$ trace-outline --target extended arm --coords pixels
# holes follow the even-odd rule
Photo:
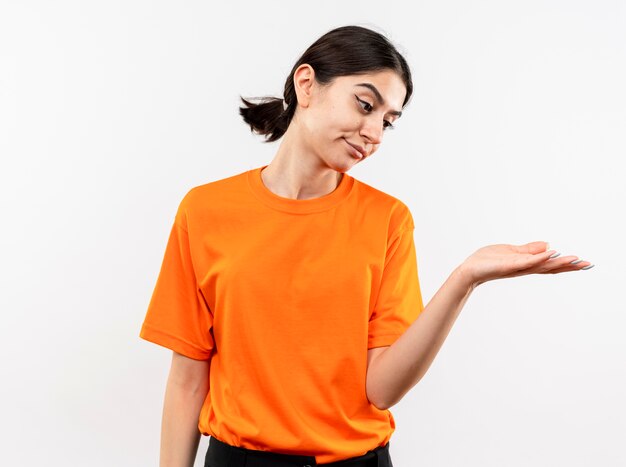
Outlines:
[[[462,269],[457,268],[450,276],[403,335],[373,359],[368,369],[366,385],[368,399],[379,409],[386,409],[396,404],[412,387],[416,385],[427,371],[449,333],[460,312],[474,288],[464,275]]]
[[[393,344],[383,351],[376,349],[376,353],[368,354],[368,368],[366,382],[367,397],[377,408],[386,409],[396,404],[425,374],[438,352],[471,293],[479,285],[488,281],[531,274],[553,274],[576,271],[593,267],[589,261],[579,261],[577,256],[557,257],[561,254],[548,249],[549,245],[543,241],[536,241],[522,245],[496,244],[480,248],[457,267],[414,322]]]

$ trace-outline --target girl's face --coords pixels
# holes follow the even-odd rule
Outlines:
[[[339,172],[344,172],[373,154],[382,142],[383,136],[399,117],[406,93],[406,89],[402,80],[396,72],[388,70],[365,74],[342,76],[335,79],[330,86],[320,87],[313,78],[314,70],[308,65],[303,65],[294,73],[294,83],[298,97],[297,117],[305,143],[325,165]],[[364,154],[357,154],[351,145],[359,147]]]

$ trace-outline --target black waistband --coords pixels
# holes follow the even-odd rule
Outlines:
[[[229,445],[211,436],[205,460],[205,467],[304,467],[318,465],[322,465],[330,467],[392,467],[389,455],[389,443],[369,451],[363,455],[325,464],[318,464],[314,456],[295,455],[248,449]]]

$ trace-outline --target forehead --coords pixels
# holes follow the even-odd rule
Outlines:
[[[404,100],[406,93],[406,88],[402,79],[397,73],[391,70],[385,70],[377,72],[364,74],[347,75],[336,78],[335,84],[343,90],[350,90],[372,94],[375,94],[370,85],[374,86],[379,92],[385,103],[385,105],[395,109],[400,109]]]

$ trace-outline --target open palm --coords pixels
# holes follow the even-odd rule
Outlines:
[[[579,270],[591,264],[587,261],[582,261],[572,264],[579,257],[570,255],[562,257],[549,258],[556,253],[556,250],[547,250],[549,244],[543,241],[537,241],[521,245],[499,244],[485,246],[479,249],[464,261],[463,266],[473,284],[478,285],[491,280],[531,274],[552,274]]]

